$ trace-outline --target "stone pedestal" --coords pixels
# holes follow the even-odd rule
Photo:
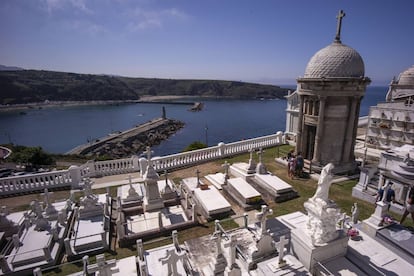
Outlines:
[[[323,262],[330,259],[337,257],[345,256],[347,250],[348,238],[344,233],[340,232],[340,236],[322,246],[315,246],[312,244],[312,240],[310,236],[301,229],[293,229],[291,232],[291,251],[302,264],[312,273],[314,273],[314,265],[318,262]]]
[[[376,203],[376,208],[374,212],[371,216],[371,217],[363,221],[362,226],[363,231],[372,237],[375,237],[377,231],[383,228],[382,224],[383,222],[383,218],[387,213],[388,203],[387,203],[380,201]]]
[[[336,223],[339,217],[339,210],[335,202],[331,201],[325,201],[319,198],[314,199],[312,198],[304,203],[304,206],[308,213],[308,219],[307,226],[308,234],[312,241],[312,244],[316,246],[323,246],[328,242],[337,238],[340,232],[336,228]]]

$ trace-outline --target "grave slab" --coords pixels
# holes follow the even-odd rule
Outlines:
[[[210,174],[205,176],[205,177],[213,186],[219,190],[222,190],[222,185],[226,184],[225,183],[225,174],[221,173],[218,173],[214,174]]]
[[[255,182],[271,194],[276,202],[281,202],[297,197],[297,192],[293,190],[292,186],[287,183],[278,177],[274,175],[270,174],[255,174],[254,177]]]

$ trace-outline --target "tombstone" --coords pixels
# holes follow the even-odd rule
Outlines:
[[[0,213],[0,232],[4,232],[5,233],[5,237],[9,237],[18,232],[19,228],[19,225],[7,217],[8,213],[8,212],[5,206],[2,206]],[[27,217],[27,211],[25,214],[25,223],[27,219],[28,219],[30,224],[30,220]]]
[[[34,222],[35,226],[35,230],[38,231],[42,231],[49,230],[50,228],[50,223],[47,219],[43,217],[42,213],[40,213],[36,218]]]
[[[213,275],[222,275],[224,272],[227,266],[227,261],[223,254],[222,249],[222,244],[221,246],[222,239],[221,235],[222,235],[221,231],[216,229],[211,238],[211,240],[215,241],[216,245],[216,254],[212,256],[212,261],[210,262],[209,267]],[[217,220],[216,222],[216,228],[217,226]]]
[[[222,166],[224,169],[224,184],[227,184],[227,180],[229,179],[229,169],[230,165],[226,160],[224,164],[222,164]]]
[[[351,218],[352,222],[354,225],[358,223],[359,213],[360,213],[357,203],[355,202],[351,209]]]
[[[159,176],[153,167],[151,160],[151,150],[148,146],[146,151],[148,164],[144,176],[145,190],[146,194],[144,198],[144,211],[158,210],[164,207],[164,204],[160,194],[157,181],[159,180]]]
[[[253,159],[253,154],[254,150],[255,149],[251,148],[249,150],[250,155],[247,169],[247,173],[250,174],[254,174],[256,171],[256,165]]]
[[[101,254],[96,256],[96,264],[89,265],[87,266],[87,270],[88,274],[91,274],[96,272],[100,273],[97,275],[102,276],[110,276],[114,273],[119,271],[120,270],[116,268],[116,260],[114,259],[107,261],[105,259],[105,254]]]
[[[161,190],[161,195],[164,200],[176,199],[177,198],[177,194],[175,190],[169,183],[168,174],[167,170],[164,170],[164,174],[165,180],[164,186]]]
[[[336,223],[339,217],[339,209],[336,204],[328,199],[329,191],[329,187],[331,186],[333,177],[332,172],[334,165],[330,163],[323,168],[318,182],[318,186],[314,196],[304,203],[304,206],[308,213],[307,230],[314,246],[326,244],[328,242],[337,238],[339,234],[336,228]]]
[[[268,207],[267,205],[262,205],[261,208],[261,212],[255,214],[256,220],[257,218],[260,222],[261,230],[261,235],[263,235],[267,233],[266,226],[267,216],[273,214],[273,210]]]
[[[259,262],[268,256],[276,253],[273,244],[273,239],[270,233],[266,229],[267,215],[272,214],[273,210],[269,208],[265,205],[262,205],[262,211],[256,214],[256,219],[260,220],[261,229],[260,234],[257,240],[254,248],[251,248],[251,258],[254,263]]]
[[[144,261],[144,253],[143,244],[141,239],[139,239],[136,241],[137,251],[137,255],[139,260]]]
[[[58,212],[50,201],[50,195],[54,193],[48,192],[48,188],[45,188],[43,193],[45,206],[44,212],[44,216],[48,218],[49,220],[57,218]]]
[[[240,276],[241,274],[241,270],[240,268],[235,261],[236,261],[236,253],[237,239],[235,235],[231,235],[229,241],[225,244],[224,245],[225,248],[229,248],[229,259],[227,263],[228,264],[225,271],[225,275],[228,276]]]
[[[260,149],[257,153],[259,157],[259,162],[256,167],[256,173],[259,174],[267,174],[267,170],[265,166],[262,161],[262,156],[264,152],[262,148],[260,148]]]
[[[283,259],[284,255],[284,251],[285,247],[289,242],[289,240],[284,237],[286,236],[281,236],[279,242],[276,243],[277,250],[279,255],[278,258],[278,267],[282,267],[286,265],[286,261],[284,260]]]
[[[200,188],[201,190],[205,190],[209,189],[207,184],[203,183],[200,179],[200,173],[201,173],[197,168],[196,172],[197,182],[197,188]]]

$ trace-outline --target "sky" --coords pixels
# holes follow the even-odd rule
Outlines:
[[[297,78],[303,76],[308,62],[317,51],[332,43],[336,33],[338,12],[342,9],[347,14],[342,22],[341,38],[342,42],[358,51],[365,62],[365,75],[372,79],[372,85],[387,85],[393,78],[414,64],[414,27],[414,0],[206,0],[0,0],[0,64],[35,69],[94,74],[105,74],[138,77],[185,79],[215,79],[277,84],[295,84]]]

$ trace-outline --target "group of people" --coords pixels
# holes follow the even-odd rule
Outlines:
[[[410,189],[405,205],[405,209],[400,222],[401,225],[405,220],[409,213],[410,214],[414,222],[414,187]],[[384,199],[385,199],[386,202],[391,203],[391,202],[395,203],[395,192],[393,188],[392,183],[389,183],[390,187],[388,189]],[[377,193],[376,201],[378,201],[383,200],[385,187],[387,185],[385,185],[379,189]],[[388,211],[390,208],[390,203],[388,206]]]
[[[303,155],[302,157],[301,152],[298,152],[296,156],[294,155],[294,151],[293,149],[288,153],[287,157],[288,165],[288,175],[292,180],[295,176],[300,177],[302,177],[303,173],[304,161]]]

